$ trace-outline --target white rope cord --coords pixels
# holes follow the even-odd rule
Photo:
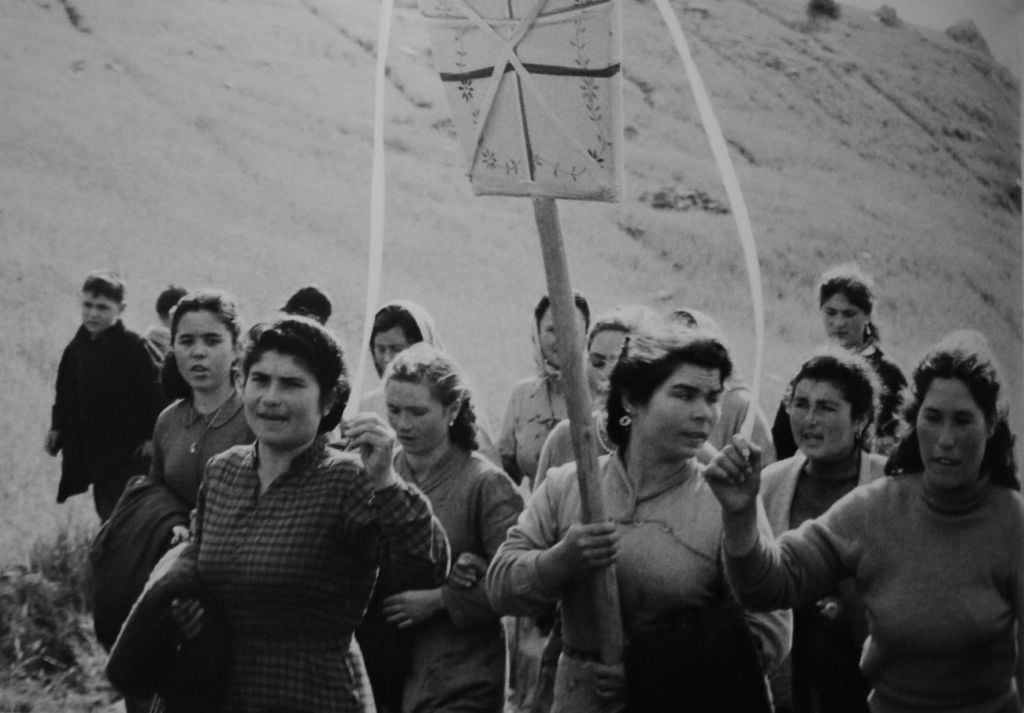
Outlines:
[[[373,318],[379,302],[383,249],[383,230],[385,214],[384,114],[384,103],[386,88],[386,62],[394,0],[382,0],[381,14],[378,34],[375,79],[373,145],[367,290],[362,337],[358,348],[360,355],[356,372],[351,384],[351,392],[344,414],[346,420],[358,412],[367,367],[371,354],[368,346],[372,330]]]
[[[748,441],[751,437],[760,394],[764,352],[765,331],[764,306],[760,269],[755,242],[747,208],[722,131],[714,113],[710,100],[677,17],[666,0],[654,0],[675,43],[677,51],[683,62],[712,151],[724,184],[737,226],[746,264],[755,321],[755,361],[751,387],[751,404],[741,428],[741,435]]]

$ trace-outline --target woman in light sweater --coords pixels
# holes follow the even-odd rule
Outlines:
[[[758,532],[757,492],[760,478],[757,449],[737,438],[709,467],[705,474],[722,505],[726,570],[741,601],[753,609],[799,606],[815,601],[842,579],[851,576],[866,608],[869,635],[859,665],[872,688],[867,704],[874,713],[942,710],[946,713],[1019,713],[1024,675],[1024,630],[1020,620],[1024,605],[1024,507],[1013,457],[1013,437],[1006,423],[999,375],[986,340],[976,332],[952,332],[926,354],[913,375],[914,401],[907,416],[912,428],[885,467],[890,476],[850,493],[821,516],[772,541]]]

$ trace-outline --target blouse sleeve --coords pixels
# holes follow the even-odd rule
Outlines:
[[[561,422],[548,435],[543,444],[539,457],[533,487],[534,491],[546,477],[549,469],[554,466],[562,464],[554,463],[555,453],[554,454],[556,440],[560,438],[561,426]]]
[[[207,463],[197,492],[196,507],[191,511],[190,534],[188,543],[182,551],[181,557],[194,561],[198,561],[199,548],[202,538],[202,525],[205,515],[207,495],[207,476],[211,465]]]
[[[501,458],[499,454],[498,448],[491,433],[491,428],[482,411],[478,411],[475,432],[478,447],[477,451],[496,466],[501,467]]]
[[[520,388],[518,384],[512,391],[501,425],[496,446],[501,461],[498,465],[502,467],[515,483],[521,483],[524,474],[519,471],[516,459],[517,446],[516,439],[516,424],[520,395]]]
[[[165,455],[161,444],[162,436],[166,429],[168,407],[158,417],[154,427],[152,438],[152,454],[148,476],[151,481],[166,485],[165,468]]]
[[[543,612],[547,605],[561,597],[561,589],[544,580],[539,574],[536,561],[544,551],[558,543],[561,536],[559,529],[559,502],[565,495],[564,490],[575,478],[563,477],[564,470],[554,470],[534,492],[525,508],[492,560],[486,578],[487,593],[495,610],[502,614],[535,616]]]
[[[858,523],[862,522],[863,494],[855,490],[839,501],[822,516],[805,522],[799,528],[785,532],[773,542],[764,509],[758,508],[759,540],[750,552],[742,556],[725,555],[726,572],[731,585],[742,603],[749,608],[759,611],[799,607],[814,602],[834,589],[839,581],[855,574],[859,550]]]
[[[745,616],[749,627],[758,643],[763,667],[766,674],[772,673],[780,666],[792,647],[793,619],[791,609],[781,608],[763,612],[746,612]],[[768,520],[759,500],[758,508],[760,515],[758,524],[761,537],[771,540],[772,535]]]
[[[364,545],[370,549],[374,558],[380,561],[386,550],[390,568],[394,576],[393,582],[399,591],[437,587],[445,580],[449,566],[449,545],[442,526],[433,514],[427,498],[417,489],[406,483],[396,483],[374,491],[369,499],[369,509],[375,526],[363,529]]]
[[[480,541],[483,546],[485,558],[490,562],[503,542],[509,530],[515,523],[523,507],[522,498],[505,473],[495,473],[483,481],[477,491],[477,501],[475,509],[479,514],[479,520],[476,524]],[[468,590],[454,588],[446,584],[442,586],[442,601],[456,628],[463,628],[498,618],[497,614],[488,599],[484,581],[482,580]]]

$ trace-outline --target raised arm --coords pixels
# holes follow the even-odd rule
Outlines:
[[[394,433],[377,414],[363,413],[353,418],[344,428],[343,437],[349,440],[351,448],[359,450],[363,460],[365,480],[360,483],[358,499],[365,497],[369,512],[353,516],[353,523],[361,532],[359,536],[379,563],[386,552],[394,586],[400,590],[438,587],[445,579],[449,565],[449,550],[447,538],[440,523],[434,516],[428,500],[417,488],[404,482],[392,467]]]
[[[838,533],[847,514],[834,506],[824,515],[780,536],[777,542],[773,540],[765,512],[758,505],[758,492],[760,484],[760,451],[737,435],[732,442],[707,468],[705,475],[722,508],[724,534],[723,547],[727,577],[741,602],[749,608],[760,611],[796,607],[816,600],[834,588],[840,580],[854,574],[857,545],[855,538]]]

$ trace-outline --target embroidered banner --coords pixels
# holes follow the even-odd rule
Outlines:
[[[435,63],[443,82],[474,193],[614,201],[619,201],[622,192],[621,23],[619,0],[419,0],[421,12],[429,25]]]

